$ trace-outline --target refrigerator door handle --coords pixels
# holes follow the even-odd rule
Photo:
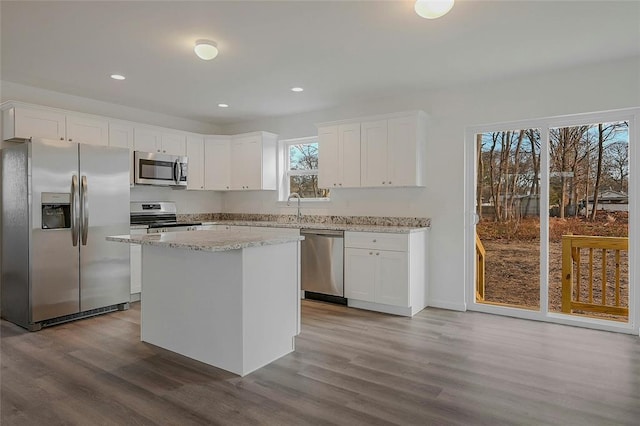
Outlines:
[[[88,194],[88,190],[87,177],[82,175],[81,184],[81,205],[82,203],[81,216],[82,230],[81,235],[82,241],[82,245],[87,245],[88,232],[89,224],[89,215]]]
[[[78,245],[79,227],[79,215],[80,205],[78,181],[78,177],[73,174],[71,182],[71,235],[73,247]]]

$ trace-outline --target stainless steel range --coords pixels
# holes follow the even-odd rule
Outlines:
[[[177,222],[177,211],[175,203],[170,201],[159,201],[157,202],[130,202],[130,221],[131,225],[148,225],[147,233],[175,232],[182,231],[190,231],[200,229],[201,222]]]

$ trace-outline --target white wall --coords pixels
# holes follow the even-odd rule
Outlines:
[[[344,105],[335,109],[224,126],[223,133],[230,134],[256,130],[264,130],[279,134],[281,139],[310,136],[316,134],[314,123],[370,115],[417,109],[424,110],[430,117],[429,135],[426,153],[427,187],[422,189],[357,189],[332,191],[332,202],[315,209],[303,208],[303,213],[311,214],[396,216],[419,216],[432,218],[430,273],[430,305],[464,310],[464,179],[465,175],[464,146],[465,128],[474,125],[640,106],[640,57],[492,82],[471,82],[467,85],[417,93],[413,95]],[[224,212],[237,212],[292,213],[291,208],[278,206],[275,192],[225,193],[223,201]]]
[[[213,124],[200,122],[120,105],[62,93],[5,81],[0,81],[0,102],[12,100],[85,113],[132,121],[186,131],[207,134],[218,134],[220,129]]]
[[[131,201],[175,201],[178,214],[195,213],[214,213],[222,211],[222,192],[205,191],[175,190],[170,188],[139,186],[131,187],[130,196]]]

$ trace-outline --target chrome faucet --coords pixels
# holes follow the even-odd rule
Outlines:
[[[297,198],[297,222],[300,222],[302,216],[301,213],[300,208],[300,204],[301,198],[299,194],[295,192],[294,192],[289,195],[287,202],[287,206],[291,206],[290,202],[292,198]]]

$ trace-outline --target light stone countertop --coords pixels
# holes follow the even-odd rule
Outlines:
[[[148,229],[148,225],[144,224],[140,224],[142,225],[130,225],[130,229]]]
[[[400,233],[406,233],[419,232],[430,229],[427,227],[394,226],[354,224],[311,223],[304,222],[300,223],[290,222],[262,221],[246,221],[223,220],[215,221],[203,222],[203,225],[220,225],[241,226],[268,227],[298,229],[309,229],[336,230],[360,232]]]
[[[146,245],[200,251],[219,252],[246,248],[288,243],[304,240],[302,236],[263,234],[258,231],[240,234],[234,231],[220,230],[202,230],[200,231],[190,231],[137,235],[130,235],[108,236],[105,240],[124,243]]]

